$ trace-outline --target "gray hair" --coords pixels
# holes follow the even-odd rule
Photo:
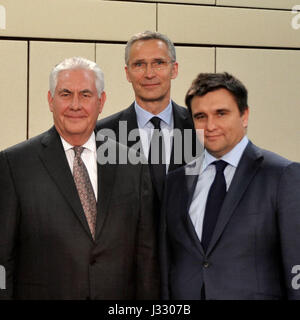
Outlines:
[[[170,59],[171,57],[172,62],[176,62],[176,53],[175,48],[173,43],[167,36],[155,31],[143,31],[145,32],[135,34],[131,39],[127,42],[125,50],[125,62],[128,67],[130,49],[131,49],[132,45],[137,41],[144,40],[151,40],[155,39],[163,41],[167,46],[168,48],[168,52]]]
[[[49,78],[49,89],[53,98],[57,83],[57,79],[59,72],[66,70],[77,69],[81,69],[92,70],[95,75],[95,84],[99,98],[104,89],[104,75],[102,71],[96,63],[90,60],[86,59],[82,57],[73,57],[65,59],[54,67],[51,72]]]

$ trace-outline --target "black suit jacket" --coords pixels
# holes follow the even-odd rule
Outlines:
[[[172,171],[189,162],[196,156],[196,151],[202,148],[198,142],[195,132],[192,120],[187,109],[178,105],[172,101],[173,114],[174,120],[174,128],[179,129],[182,135],[183,135],[184,130],[187,129],[191,130],[191,148],[184,155],[185,142],[182,138],[181,157],[182,161],[177,161],[176,157],[174,157],[174,142],[173,144],[171,153],[170,164],[168,170],[168,172]],[[110,129],[115,133],[115,137],[118,142],[123,138],[119,136],[119,125],[120,121],[127,121],[127,137],[129,132],[133,130],[138,128],[137,118],[134,106],[134,102],[126,109],[119,112],[108,117],[98,121],[96,126],[97,130],[106,129]],[[126,141],[126,145],[130,148],[140,140],[138,136],[136,141]],[[161,198],[161,195],[158,196]]]
[[[95,240],[92,238],[65,154],[59,135],[53,126],[49,131],[0,153],[0,265],[5,266],[7,278],[5,290],[0,290],[0,298],[36,299],[154,299],[158,297],[157,263],[153,216],[153,196],[150,176],[146,166],[138,165],[116,165],[110,164],[98,165],[98,208]],[[105,141],[118,150],[125,148],[112,141]]]
[[[189,209],[198,178],[197,174],[186,174],[193,172],[198,172],[201,163],[200,159],[169,174],[166,183],[166,190],[163,213],[166,220],[162,227],[165,235],[161,250],[163,294],[164,299],[201,299],[201,285],[205,284],[206,299],[300,299],[300,291],[292,284],[296,279],[293,267],[300,264],[300,163],[294,163],[275,154],[259,148],[249,142],[242,156],[226,196],[209,246],[205,255],[189,215]]]

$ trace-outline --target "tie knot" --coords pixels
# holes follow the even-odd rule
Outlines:
[[[216,171],[219,172],[223,172],[226,167],[228,163],[222,160],[218,160],[220,161],[216,161],[212,163],[216,166]]]
[[[79,157],[78,156],[80,157],[84,149],[84,147],[80,146],[77,146],[73,147],[73,148],[75,155],[75,157]]]
[[[154,125],[154,129],[159,129],[160,131],[161,127],[160,128],[161,119],[159,117],[153,116],[155,117],[152,117],[150,121],[152,121],[150,122]]]

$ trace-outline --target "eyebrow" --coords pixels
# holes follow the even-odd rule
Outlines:
[[[149,62],[162,61],[160,60],[166,61],[167,59],[163,57],[158,57],[151,59],[151,61]],[[134,60],[133,63],[146,62],[146,59],[142,58],[140,59]]]
[[[228,108],[224,107],[222,108],[220,108],[215,111],[216,112],[230,112],[230,110]]]
[[[230,112],[230,110],[225,107],[224,108],[220,108],[215,110],[214,113],[223,112]],[[195,117],[203,114],[205,115],[208,113],[204,112],[200,112],[202,111],[195,113],[194,112],[193,117]]]
[[[67,93],[71,93],[73,92],[68,89],[64,88],[61,89],[57,92],[60,93],[65,93],[63,92]],[[91,93],[92,95],[92,91],[88,89],[84,89],[79,92],[81,93]]]
[[[196,117],[202,114],[206,114],[203,112],[196,112],[198,113],[194,113],[193,116],[194,117]]]
[[[65,88],[61,88],[63,89],[59,89],[58,93],[64,93],[62,92],[71,93],[71,91]]]
[[[92,91],[88,89],[83,89],[85,90],[81,90],[80,93],[92,93],[90,94],[94,93]]]

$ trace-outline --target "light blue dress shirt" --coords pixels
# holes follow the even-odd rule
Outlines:
[[[223,160],[227,162],[228,164],[224,170],[224,174],[226,182],[226,189],[228,190],[238,165],[241,157],[248,143],[248,139],[245,135],[240,142],[229,152],[223,156],[219,159],[215,158],[205,150],[204,155],[203,161],[200,167],[200,172],[198,178],[197,184],[194,192],[193,197],[189,211],[190,218],[195,228],[195,230],[200,241],[201,241],[202,234],[203,222],[207,198],[209,190],[213,182],[216,172],[215,165],[212,164],[214,161]]]
[[[149,149],[154,127],[150,120],[155,116],[161,119],[161,128],[164,139],[166,156],[166,171],[168,171],[168,166],[169,166],[172,147],[172,139],[174,123],[173,115],[172,102],[170,101],[168,105],[160,114],[154,115],[141,107],[135,101],[135,109],[137,117],[137,121],[140,133],[141,141],[144,155],[148,160]]]

